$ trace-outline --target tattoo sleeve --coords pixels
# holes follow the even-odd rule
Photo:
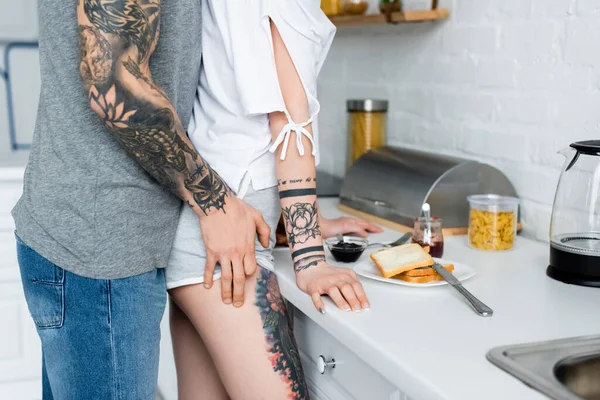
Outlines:
[[[156,46],[160,27],[161,0],[78,0],[77,10],[80,41],[80,70],[84,85],[87,91],[91,107],[101,118],[111,134],[121,145],[149,174],[196,210],[205,214],[214,211],[224,210],[225,202],[231,191],[220,177],[202,159],[189,140],[172,104],[163,90],[152,80],[149,70],[149,60]]]

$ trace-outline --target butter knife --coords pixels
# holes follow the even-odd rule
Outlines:
[[[443,266],[436,262],[432,266],[436,272],[440,275],[455,289],[464,296],[478,315],[485,317],[489,317],[493,315],[493,310],[473,295],[466,289],[465,289],[461,283],[452,273],[447,271]]]

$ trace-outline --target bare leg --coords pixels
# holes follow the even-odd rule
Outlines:
[[[215,366],[200,336],[188,318],[172,300],[170,306],[170,323],[177,374],[178,394],[178,400],[200,400],[204,399],[219,400],[228,400],[229,397],[222,383]]]
[[[279,289],[275,275],[267,270],[259,268],[255,276],[249,277],[246,283],[245,296],[247,300],[240,309],[222,303],[220,285],[214,285],[212,289],[207,290],[201,285],[193,285],[172,289],[171,296],[189,318],[200,334],[215,364],[220,377],[231,398],[235,400],[262,399],[305,399],[309,398],[296,343],[289,325],[287,313]]]

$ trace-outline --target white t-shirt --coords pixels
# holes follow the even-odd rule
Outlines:
[[[254,189],[259,190],[277,185],[273,152],[279,146],[283,146],[282,158],[290,151],[298,151],[303,155],[302,143],[297,139],[302,135],[314,143],[313,152],[318,164],[316,116],[320,107],[316,97],[317,77],[329,49],[335,33],[335,27],[321,11],[319,0],[201,0],[203,4],[203,64],[193,114],[188,131],[191,140],[200,154],[235,192],[245,191],[241,181],[251,181]],[[306,91],[311,119],[307,121],[292,121],[285,107],[278,81],[273,52],[272,38],[269,18],[275,23],[289,52]],[[273,144],[270,129],[268,114],[276,111],[286,112],[289,122]],[[313,138],[303,127],[312,122]]]

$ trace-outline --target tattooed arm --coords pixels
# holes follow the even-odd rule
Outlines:
[[[254,254],[254,240],[256,231],[263,245],[267,247],[269,240],[269,228],[258,212],[237,199],[221,178],[202,159],[188,138],[172,104],[162,89],[153,81],[149,67],[149,60],[157,44],[160,26],[161,0],[78,0],[77,11],[80,40],[80,70],[92,109],[102,118],[109,132],[134,159],[154,178],[191,206],[202,221],[201,227],[207,251],[205,283],[210,287],[215,264],[219,262],[223,268],[223,300],[231,304],[232,288],[234,305],[242,305],[245,273],[251,274],[257,269]],[[238,284],[231,284],[234,275]]]
[[[110,133],[123,147],[148,173],[195,209],[204,213],[223,210],[227,196],[231,195],[225,183],[201,158],[190,142],[173,106],[165,94],[151,79],[149,68],[149,59],[157,43],[160,17],[160,0],[79,0],[78,17],[80,40],[80,70],[92,109],[102,118]]]
[[[276,172],[279,183],[279,192],[281,207],[298,286],[302,290],[310,295],[316,308],[324,314],[324,304],[320,296],[327,293],[337,306],[347,311],[353,310],[359,311],[370,307],[361,284],[353,270],[333,267],[326,262],[316,196],[315,161],[308,148],[306,156],[301,156],[295,151],[288,151],[284,161],[279,157],[280,153],[276,154]],[[279,83],[286,108],[292,119],[297,122],[309,120],[308,101],[300,78],[282,39],[275,25],[271,23],[275,61]],[[287,116],[281,112],[274,112],[269,115],[272,134],[275,140],[282,129],[288,122]],[[302,138],[304,146],[311,146],[311,142]],[[305,127],[312,137],[312,128],[310,124]]]

